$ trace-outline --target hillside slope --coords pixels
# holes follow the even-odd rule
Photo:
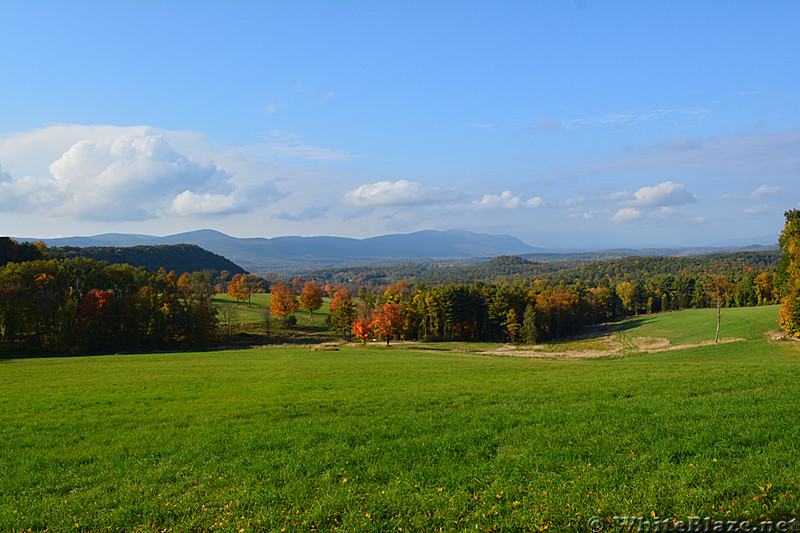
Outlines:
[[[224,257],[208,251],[196,245],[184,244],[155,246],[140,245],[129,247],[102,247],[94,246],[83,248],[72,246],[52,247],[50,251],[54,256],[63,258],[84,257],[116,264],[125,263],[139,267],[144,267],[153,272],[158,271],[161,267],[168,271],[173,271],[179,275],[185,272],[208,271],[215,273],[227,270],[231,275],[245,273],[244,269]]]

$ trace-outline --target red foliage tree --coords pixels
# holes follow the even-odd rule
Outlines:
[[[387,346],[389,346],[390,340],[396,337],[403,325],[403,321],[400,312],[400,308],[399,304],[390,303],[378,306],[374,311],[371,326],[373,330],[379,338],[386,340]]]
[[[79,308],[79,317],[83,324],[94,321],[103,326],[107,326],[113,316],[113,313],[116,306],[116,299],[112,293],[104,290],[92,289],[85,296]]]

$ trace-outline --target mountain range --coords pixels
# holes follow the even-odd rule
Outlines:
[[[617,249],[579,252],[573,251],[556,252],[530,246],[514,236],[477,233],[461,230],[428,230],[405,234],[393,234],[361,239],[325,236],[305,237],[293,236],[270,238],[236,238],[214,230],[204,229],[160,237],[147,235],[112,233],[96,235],[45,239],[18,238],[19,241],[43,240],[48,246],[117,247],[192,244],[219,255],[256,274],[275,272],[286,274],[302,273],[314,270],[372,263],[392,263],[434,261],[483,262],[500,255],[517,255],[533,261],[584,260],[603,260],[634,256],[687,256],[723,252],[774,250],[778,245],[771,245],[630,249]]]
[[[123,247],[148,245],[194,244],[230,260],[252,272],[259,273],[270,271],[296,271],[372,262],[408,260],[490,258],[498,255],[534,253],[542,250],[530,246],[513,236],[481,234],[460,230],[435,231],[429,230],[405,234],[394,234],[362,239],[323,236],[313,237],[236,238],[214,230],[205,229],[160,237],[145,235],[110,233],[92,236],[43,239],[17,238],[21,241],[42,240],[49,246],[106,247]]]

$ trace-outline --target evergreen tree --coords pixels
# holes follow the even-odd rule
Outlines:
[[[539,333],[536,323],[536,314],[534,306],[529,303],[526,308],[523,317],[522,328],[521,330],[523,343],[531,345],[538,343]]]

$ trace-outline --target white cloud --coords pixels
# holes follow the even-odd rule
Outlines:
[[[531,198],[525,202],[525,207],[528,208],[536,208],[540,207],[544,205],[544,202],[542,198],[538,197],[533,197]]]
[[[743,213],[750,215],[754,215],[769,212],[773,212],[774,208],[769,205],[763,204],[761,205],[757,205],[751,206],[745,209]]]
[[[469,206],[474,209],[514,209],[527,208],[532,209],[540,207],[544,205],[544,201],[539,197],[533,197],[526,201],[521,200],[521,198],[512,194],[508,189],[499,195],[485,194],[481,200],[475,200]]]
[[[622,223],[642,218],[643,216],[642,212],[638,209],[631,207],[626,207],[617,211],[617,213],[612,217],[612,221],[616,223]]]
[[[214,194],[197,194],[189,190],[185,190],[173,199],[169,211],[180,216],[199,215],[215,215],[228,214],[240,211],[241,207],[240,202],[234,197],[230,195]]]
[[[346,202],[354,206],[365,207],[391,206],[436,203],[453,200],[459,196],[452,190],[423,187],[420,183],[404,180],[399,180],[395,182],[383,181],[362,185],[355,189],[346,193],[345,198]]]
[[[697,201],[696,197],[689,191],[684,184],[667,181],[652,187],[643,187],[635,192],[632,199],[623,202],[622,205],[637,207],[654,207],[689,204]]]
[[[786,192],[784,188],[779,186],[774,186],[762,185],[750,193],[749,198],[758,198],[769,195],[778,194]]]
[[[11,161],[11,171],[0,176],[0,205],[5,213],[25,213],[93,221],[122,221],[145,220],[167,215],[185,216],[245,212],[276,195],[276,189],[263,172],[249,174],[228,163],[247,159],[215,145],[205,136],[196,132],[174,132],[145,127],[123,127],[58,125],[27,133],[15,134],[0,140],[0,160]]]

